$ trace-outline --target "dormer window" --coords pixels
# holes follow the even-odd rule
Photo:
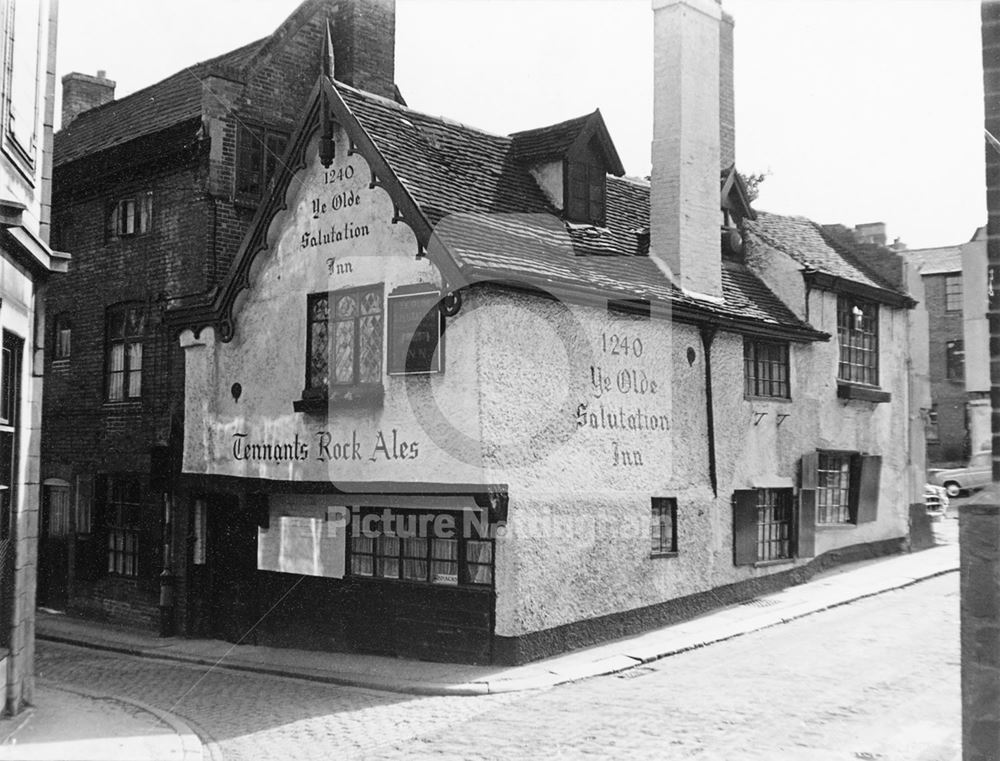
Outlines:
[[[586,223],[604,226],[605,222],[606,194],[606,170],[592,155],[583,160],[567,160],[565,165],[566,187],[566,217],[570,222]]]

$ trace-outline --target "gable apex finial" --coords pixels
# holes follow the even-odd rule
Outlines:
[[[335,57],[332,39],[331,21],[327,18],[325,26],[325,34],[323,42],[322,63],[322,72],[328,78],[333,79],[335,74]]]

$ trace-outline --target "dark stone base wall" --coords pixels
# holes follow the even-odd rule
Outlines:
[[[805,582],[823,570],[839,565],[904,552],[908,546],[908,538],[902,537],[873,543],[854,545],[827,552],[806,564],[781,572],[715,588],[691,595],[640,608],[576,622],[516,637],[494,636],[494,664],[519,665],[567,651],[594,645],[618,638],[635,635],[653,629],[682,622],[721,607],[738,603]]]
[[[960,508],[961,643],[963,758],[967,761],[994,761],[1000,748],[1000,505],[972,505]]]

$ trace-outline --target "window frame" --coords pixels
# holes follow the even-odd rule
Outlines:
[[[879,335],[879,303],[844,294],[837,294],[838,367],[838,382],[878,389],[880,364],[879,359],[880,346]],[[852,320],[857,321],[860,316],[862,328],[851,324]],[[860,356],[862,360],[868,356],[871,362],[853,361]],[[870,327],[866,330],[863,322],[869,319]],[[866,339],[870,340],[871,346],[865,346]],[[859,316],[854,310],[861,311]]]
[[[233,181],[234,197],[239,201],[256,203],[265,197],[273,181],[280,171],[281,161],[290,141],[290,134],[286,131],[279,130],[260,123],[246,123],[241,121],[237,123],[235,139],[236,144]],[[251,177],[253,182],[247,182]]]
[[[882,456],[878,455],[847,450],[816,450],[802,456],[800,463],[800,500],[807,499],[812,517],[811,526],[820,529],[851,527],[878,520]],[[849,461],[847,521],[820,521],[819,508],[821,488],[830,488],[821,484],[820,465],[823,456],[845,458]]]
[[[946,312],[954,313],[963,311],[963,279],[961,273],[944,275],[944,308]]]
[[[143,564],[142,557],[144,533],[143,518],[143,492],[141,478],[131,474],[101,474],[101,494],[99,508],[101,536],[103,540],[101,548],[102,560],[100,565],[103,575],[130,580],[139,580],[143,574]],[[125,520],[127,507],[131,509],[130,520]],[[135,500],[125,499],[131,494]]]
[[[145,235],[153,231],[153,191],[142,191],[121,196],[112,201],[109,206],[106,233],[106,240],[128,239]]]
[[[849,525],[856,522],[855,490],[857,483],[857,473],[856,452],[822,450],[817,452],[818,456],[816,475],[816,526]],[[846,475],[846,483],[842,482]]]
[[[772,400],[791,401],[791,381],[790,348],[789,342],[764,339],[744,335],[744,396],[748,399],[758,400],[763,399]],[[774,378],[757,377],[757,373],[762,367],[784,369],[784,377]],[[777,358],[760,356],[760,350],[770,351],[777,349],[781,356]],[[777,383],[777,393],[771,393],[774,389]]]
[[[380,507],[354,507],[347,544],[346,575],[354,580],[413,584],[437,588],[494,589],[496,577],[496,544],[493,536],[467,536],[464,511],[458,510],[416,510]],[[377,536],[367,537],[358,534],[359,526],[364,529],[366,515],[383,515],[385,510],[397,521],[401,518],[414,521],[417,529],[417,536],[380,532]],[[434,562],[455,562],[455,582],[447,580],[434,581]],[[432,532],[439,516],[451,516],[453,530],[450,536],[421,535],[425,528]],[[435,542],[455,542],[454,559],[434,555]],[[489,560],[470,560],[470,547],[477,546],[489,548]],[[356,561],[362,558],[370,559],[370,573],[357,570]],[[488,581],[477,581],[472,568],[488,569]],[[417,568],[422,562],[424,571],[421,578],[415,578],[416,574],[406,575],[406,568]],[[412,546],[406,543],[423,539],[423,550],[419,553],[412,552]],[[395,564],[396,575],[386,573],[387,561]],[[372,543],[369,550],[360,550],[360,540]],[[383,549],[393,541],[396,547],[390,552]]]
[[[72,322],[69,317],[67,312],[61,312],[56,314],[53,322],[52,345],[52,357],[53,361],[65,361],[70,359],[72,355]]]
[[[738,566],[751,566],[790,563],[803,556],[800,529],[801,523],[801,505],[796,501],[793,488],[788,487],[762,487],[734,491],[732,499],[733,545],[733,565]],[[779,547],[783,542],[786,549],[784,554],[761,557],[761,549],[772,548],[777,541]],[[774,516],[774,511],[779,509],[787,511],[787,519],[778,521],[761,519]],[[773,526],[779,526],[779,535],[775,538]],[[782,524],[786,527],[784,536],[780,536]],[[808,539],[805,545],[811,549]]]
[[[143,375],[143,362],[148,331],[147,327],[148,317],[145,302],[123,302],[106,308],[105,321],[104,400],[106,404],[120,404],[141,402],[142,397]],[[129,315],[133,310],[141,316],[141,331],[133,335],[128,335]],[[113,347],[122,344],[122,370],[112,370]],[[118,313],[122,314],[123,335],[119,336],[112,336],[112,322]],[[111,396],[114,386],[113,375],[122,375],[122,394],[119,398]],[[135,346],[139,346],[138,369],[132,366],[134,360],[130,349]],[[138,371],[138,389],[132,394],[132,379]]]
[[[651,537],[650,558],[667,557],[676,557],[678,553],[677,514],[677,499],[673,497],[651,497]],[[664,530],[669,524],[669,530]]]

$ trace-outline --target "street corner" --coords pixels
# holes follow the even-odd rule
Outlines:
[[[172,714],[134,700],[101,694],[77,687],[71,689],[44,684],[36,689],[36,705],[17,718],[0,745],[0,761],[104,761],[111,758],[158,761],[201,761],[205,757],[200,739],[186,724]]]

